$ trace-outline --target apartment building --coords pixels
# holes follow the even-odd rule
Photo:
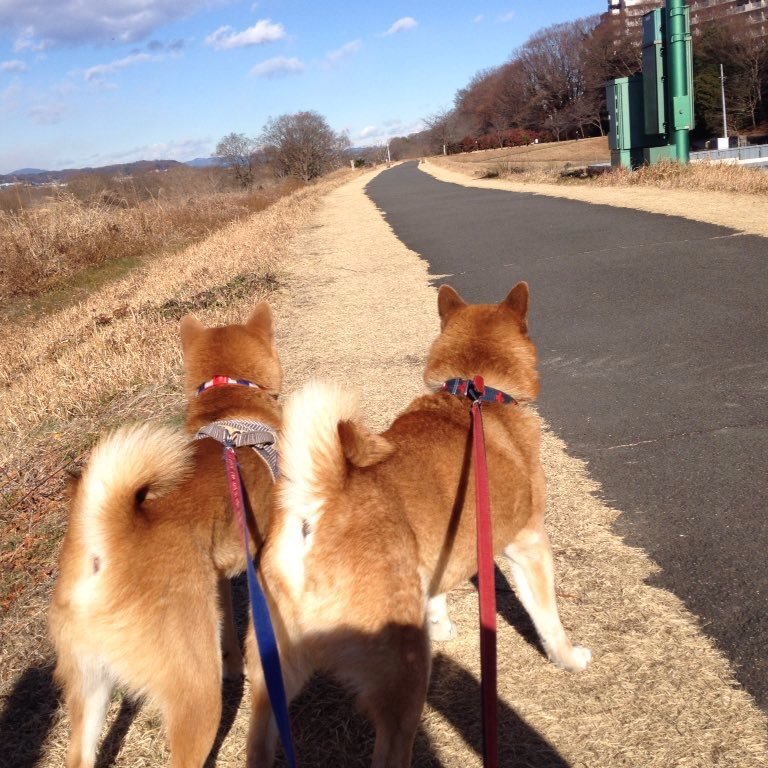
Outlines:
[[[746,25],[755,35],[768,36],[768,0],[690,0],[691,27],[694,34],[697,26],[712,21],[730,21]],[[661,0],[655,2],[647,0],[608,0],[608,10],[607,15],[610,21],[624,28],[629,32],[640,27],[643,14],[662,5]]]

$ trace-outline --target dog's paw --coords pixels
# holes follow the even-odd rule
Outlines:
[[[446,616],[437,620],[428,620],[427,623],[430,639],[434,641],[443,642],[455,639],[457,636],[457,628],[454,622]]]
[[[572,673],[580,672],[586,669],[592,658],[592,654],[589,648],[578,646],[572,646],[567,653],[552,658],[553,663],[560,668]]]

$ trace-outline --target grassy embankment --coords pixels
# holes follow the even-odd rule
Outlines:
[[[587,166],[611,162],[607,136],[575,141],[557,142],[431,158],[429,163],[479,179],[499,178],[521,183],[552,184],[592,187],[650,187],[757,195],[768,195],[768,173],[750,167],[719,163],[692,163],[688,165],[667,162],[630,171],[623,169],[616,169],[592,175],[583,171]]]

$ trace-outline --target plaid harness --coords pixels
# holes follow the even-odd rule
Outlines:
[[[231,506],[237,520],[244,547],[249,598],[254,631],[261,660],[265,683],[288,766],[292,768],[296,766],[288,709],[288,704],[284,686],[277,642],[266,597],[257,577],[256,564],[249,554],[246,502],[240,470],[235,449],[239,447],[251,447],[266,464],[274,481],[278,475],[277,453],[275,447],[277,440],[275,432],[267,425],[260,422],[242,419],[229,419],[216,421],[201,428],[196,435],[196,439],[212,438],[221,443]],[[234,384],[263,390],[264,388],[245,380],[239,380],[223,376],[216,376],[196,389],[198,395],[212,387]]]
[[[196,439],[211,438],[225,446],[238,447],[249,446],[265,463],[270,471],[273,482],[279,477],[278,459],[276,447],[277,437],[274,431],[268,425],[255,421],[235,419],[212,422],[199,430],[196,435]]]

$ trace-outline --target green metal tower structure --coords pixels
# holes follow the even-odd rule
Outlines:
[[[682,0],[667,0],[666,16],[668,49],[667,54],[667,65],[669,76],[669,90],[671,97],[672,114],[671,129],[678,162],[689,163],[689,132],[693,127],[692,49],[691,42],[689,10]]]
[[[683,0],[667,0],[666,8],[653,10],[643,16],[643,40],[642,75],[610,81],[606,85],[606,96],[610,122],[609,143],[613,165],[634,168],[644,164],[651,164],[663,159],[687,163],[689,159],[689,132],[693,126],[692,58],[689,11]]]

